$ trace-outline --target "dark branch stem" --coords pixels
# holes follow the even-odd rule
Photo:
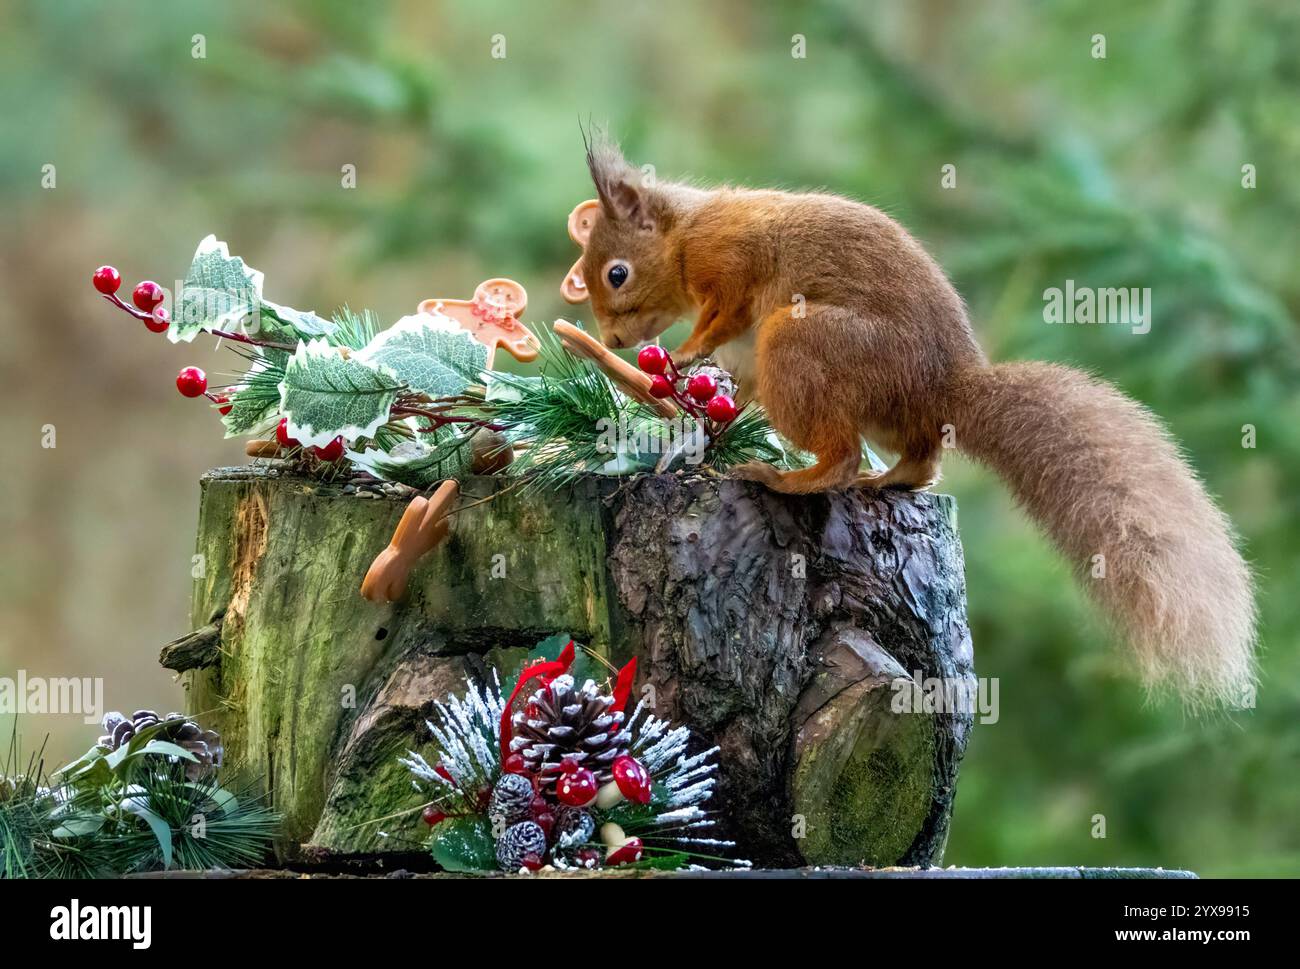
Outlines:
[[[422,417],[431,422],[433,426],[421,430],[427,433],[447,424],[464,424],[499,432],[506,430],[507,426],[467,416],[457,416],[444,414],[418,407],[396,405],[390,410],[393,415]]]
[[[277,349],[292,353],[297,349],[296,345],[260,340],[238,333],[213,329],[206,331],[219,338],[253,346],[272,349]],[[153,314],[139,309],[125,302],[115,294],[100,294],[109,302],[138,319],[143,321],[153,319]]]

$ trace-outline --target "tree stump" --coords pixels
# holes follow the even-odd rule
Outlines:
[[[585,478],[554,492],[504,491],[507,480],[486,476],[465,481],[463,498],[497,497],[453,516],[451,538],[413,571],[408,599],[388,606],[368,603],[357,590],[371,560],[388,542],[406,501],[249,467],[216,470],[202,478],[192,634],[164,648],[164,663],[185,673],[189,709],[224,736],[228,768],[284,812],[284,841],[346,854],[413,849],[424,837],[418,797],[397,757],[409,749],[433,754],[424,723],[435,701],[498,668],[504,680],[517,670],[528,648],[552,633],[566,633],[615,664],[639,657],[637,692],[653,700],[655,713],[692,726],[700,743],[720,745],[721,781],[714,801],[741,856],[768,867],[805,864],[930,865],[941,860],[970,711],[926,711],[897,702],[914,676],[966,683],[974,676],[954,501],[948,496],[857,491],[802,497],[780,496],[752,483],[700,476],[646,475],[629,479]]]

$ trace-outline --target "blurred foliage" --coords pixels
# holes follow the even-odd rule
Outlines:
[[[180,365],[234,366],[201,342],[184,351],[132,331],[94,300],[87,277],[102,261],[170,285],[203,235],[214,231],[267,274],[269,298],[326,312],[348,302],[393,321],[426,296],[465,296],[487,275],[514,275],[532,290],[531,319],[573,315],[556,290],[575,252],[563,229],[569,208],[588,195],[577,121],[607,122],[635,161],[654,163],[660,176],[781,186],[822,186],[881,205],[926,241],[957,281],[991,357],[1056,359],[1099,371],[1164,416],[1239,526],[1260,575],[1265,674],[1256,711],[1189,721],[1175,705],[1146,704],[1107,634],[1054,557],[987,474],[950,460],[945,487],[960,497],[978,672],[1001,678],[1001,721],[974,729],[960,787],[947,861],[958,864],[1120,864],[1189,867],[1206,874],[1300,872],[1300,654],[1300,496],[1300,384],[1296,378],[1300,281],[1294,272],[1300,221],[1300,14],[1293,4],[1196,0],[962,4],[952,0],[867,4],[390,2],[111,4],[22,0],[0,9],[0,79],[7,125],[0,137],[0,256],[5,276],[2,429],[7,448],[0,671],[107,677],[107,695],[170,706],[175,691],[154,663],[156,645],[186,630],[196,476],[209,466],[243,459],[203,407],[186,406],[169,386]],[[1150,287],[1155,325],[1144,337],[1120,327],[1046,326],[1041,293],[1069,278],[1079,285]],[[27,730],[51,730],[64,754],[86,744],[77,717],[33,717]],[[58,449],[39,448],[40,426],[57,425]],[[1242,164],[1257,166],[1258,189],[1242,188]],[[939,187],[944,164],[956,165],[957,187]],[[342,166],[356,165],[357,188],[341,188]],[[1258,447],[1242,448],[1242,425],[1257,427]],[[1107,58],[1090,56],[1095,33],[1106,34]],[[45,164],[57,166],[57,188],[40,186]],[[793,35],[806,37],[807,57],[791,57]],[[506,57],[491,57],[495,34],[505,36]]]

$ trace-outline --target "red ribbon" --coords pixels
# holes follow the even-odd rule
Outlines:
[[[540,661],[522,672],[503,710],[500,723],[500,752],[503,765],[510,752],[509,747],[513,735],[512,718],[514,702],[526,684],[540,677],[544,678],[542,685],[547,686],[557,677],[566,673],[574,660],[575,652],[575,644],[571,639],[556,661]]]
[[[610,712],[620,712],[624,710],[631,693],[637,667],[637,661],[634,656],[619,672],[614,690],[614,702]]]

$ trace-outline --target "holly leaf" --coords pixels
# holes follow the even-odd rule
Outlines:
[[[269,318],[294,337],[303,339],[320,336],[330,336],[338,329],[337,324],[310,311],[301,311],[263,299],[261,303],[264,329]]]
[[[309,311],[301,311],[265,300],[262,296],[264,275],[229,253],[227,244],[210,235],[200,242],[182,287],[172,324],[166,331],[171,342],[191,342],[199,332],[218,330],[263,336],[272,339],[307,339],[334,334],[336,324]]]
[[[372,437],[377,429],[389,419],[389,411],[404,383],[388,368],[359,361],[356,356],[345,357],[322,337],[308,342],[301,342],[287,363],[281,385],[280,413],[288,420],[287,432],[305,447],[327,445],[339,435],[349,442],[361,437]]]
[[[495,843],[489,818],[480,815],[445,819],[433,829],[430,842],[431,853],[435,861],[445,870],[451,872],[478,872],[491,871],[497,868]]]
[[[507,380],[497,379],[499,375],[491,370],[484,373],[485,399],[490,402],[518,402],[524,400],[525,392],[534,393],[544,388],[544,377],[509,374]]]
[[[352,462],[382,480],[398,482],[422,490],[450,478],[461,478],[469,473],[472,460],[472,450],[467,437],[448,425],[431,434],[424,434],[421,438],[434,440],[432,447],[423,440],[404,441],[388,451],[372,450],[362,452],[348,451],[347,456]]]
[[[162,857],[164,869],[171,869],[173,855],[172,829],[163,818],[150,808],[147,798],[140,796],[132,796],[121,800],[120,807],[140,817],[147,825],[158,843]]]
[[[413,389],[435,398],[454,396],[463,392],[470,384],[480,382],[487,363],[488,349],[450,318],[441,314],[419,313],[404,317],[370,341],[356,356],[363,361],[386,366]]]
[[[241,258],[230,255],[227,245],[211,234],[199,243],[175,307],[172,324],[166,332],[171,342],[191,342],[199,332],[215,329],[253,333],[257,331],[261,314],[261,297],[264,275],[246,265]]]

